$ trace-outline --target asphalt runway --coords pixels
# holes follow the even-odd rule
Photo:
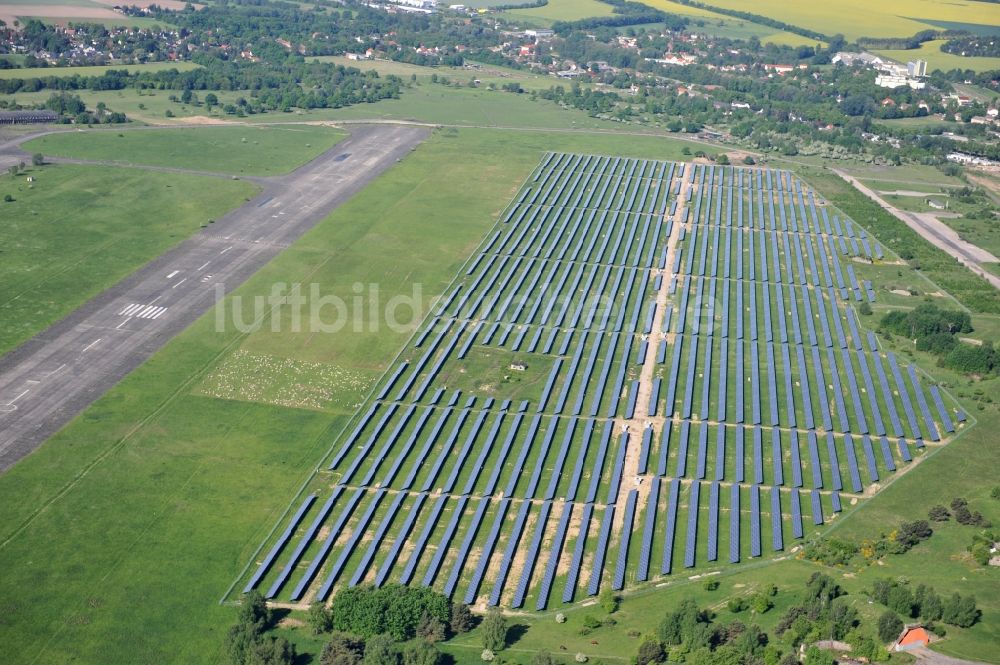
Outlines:
[[[351,135],[318,158],[284,177],[254,180],[265,187],[258,196],[78,308],[71,314],[0,359],[0,472],[5,471],[36,448],[214,305],[217,283],[231,292],[346,200],[403,157],[428,136],[429,130],[420,126],[384,125],[350,126]],[[7,156],[15,154],[12,146],[4,146]]]

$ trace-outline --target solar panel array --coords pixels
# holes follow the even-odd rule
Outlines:
[[[395,582],[432,586],[460,601],[539,609],[694,567],[758,556],[787,548],[787,539],[805,536],[800,491],[808,493],[809,529],[830,521],[842,510],[841,492],[860,494],[912,460],[915,450],[954,432],[965,416],[948,405],[948,397],[864,333],[852,307],[875,296],[856,259],[881,259],[883,250],[862,228],[839,216],[791,173],[552,152],[545,157],[485,240],[335,443],[327,461],[260,551],[242,589],[260,588],[277,601],[323,600],[341,586]]]

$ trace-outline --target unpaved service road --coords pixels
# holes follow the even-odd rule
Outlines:
[[[351,126],[351,135],[318,158],[286,176],[254,180],[265,186],[260,195],[104,292],[0,360],[0,471],[6,470],[38,446],[214,305],[216,285],[223,284],[229,293],[326,216],[405,155],[429,135],[427,128],[399,125]]]

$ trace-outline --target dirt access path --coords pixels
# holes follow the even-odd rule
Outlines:
[[[669,292],[669,283],[674,276],[671,271],[680,235],[680,221],[685,217],[693,170],[689,168],[682,177],[682,183],[674,218],[675,223],[667,240],[667,256],[666,267],[659,271],[662,277],[659,291],[656,295],[657,306],[651,333],[648,337],[648,349],[639,375],[639,387],[634,414],[631,419],[617,419],[616,424],[622,429],[627,428],[631,434],[616,506],[623,506],[629,492],[633,489],[638,490],[637,507],[646,505],[651,487],[650,478],[639,472],[642,433],[648,425],[654,427],[654,439],[660,435],[663,427],[667,426],[664,416],[652,417],[648,416],[654,378],[657,365],[656,359],[659,346],[667,343],[667,334],[662,331]],[[624,510],[618,510],[613,523],[613,532],[620,535],[624,522]],[[661,223],[667,223],[669,219],[665,216]]]

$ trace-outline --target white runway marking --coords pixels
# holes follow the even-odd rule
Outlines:
[[[172,288],[176,288],[185,282],[187,278],[185,278],[174,284]]]
[[[200,271],[207,267],[210,263],[211,262],[207,262],[205,263],[196,270]]]
[[[128,318],[121,322],[116,328],[116,329],[120,329],[124,326],[130,321],[132,317],[128,317]]]
[[[84,348],[83,351],[84,352],[88,351],[90,349],[100,342],[102,338],[99,338]]]
[[[176,270],[167,275],[167,279],[171,279],[175,276],[181,271],[178,270]]]
[[[7,406],[10,406],[20,399],[29,392],[30,392],[30,389],[25,389],[24,391],[15,397],[7,403]]]
[[[228,246],[230,247],[227,247],[220,252],[220,256],[222,254],[224,254],[233,248],[233,246]]]

